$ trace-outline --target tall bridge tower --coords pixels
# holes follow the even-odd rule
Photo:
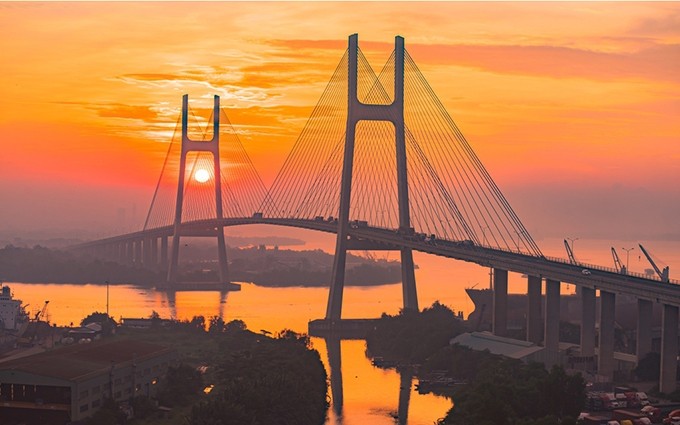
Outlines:
[[[330,291],[326,313],[326,319],[332,322],[341,319],[342,301],[344,285],[347,251],[351,249],[385,249],[385,246],[372,246],[360,243],[356,244],[348,236],[353,167],[356,125],[362,120],[387,121],[393,124],[395,132],[399,224],[399,232],[411,232],[406,158],[404,112],[404,39],[399,36],[395,37],[394,88],[394,98],[391,104],[367,104],[360,101],[357,94],[358,78],[358,34],[349,36],[348,63],[348,87],[347,100],[348,104],[339,214],[335,254]],[[418,310],[418,306],[412,249],[401,247],[401,261],[403,301],[404,309]]]
[[[184,94],[182,102],[182,130],[181,151],[173,231],[172,248],[167,277],[168,284],[176,283],[179,257],[180,236],[193,236],[216,237],[218,254],[219,270],[219,277],[221,282],[229,282],[228,267],[224,234],[222,225],[208,225],[203,229],[187,232],[182,229],[182,217],[185,189],[187,154],[191,152],[210,152],[213,156],[213,175],[215,195],[215,219],[223,219],[220,155],[219,151],[220,125],[220,96],[214,95],[213,122],[213,134],[211,140],[201,141],[191,140],[188,135],[188,95]]]

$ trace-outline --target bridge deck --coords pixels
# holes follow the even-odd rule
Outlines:
[[[406,247],[422,252],[474,263],[487,267],[492,267],[529,275],[538,276],[572,284],[615,293],[625,294],[661,303],[680,306],[680,285],[678,281],[664,282],[637,274],[622,274],[612,269],[600,266],[585,264],[571,264],[561,259],[535,256],[480,246],[468,241],[429,240],[417,234],[407,235],[394,230],[368,226],[350,228],[350,237],[400,249]],[[337,233],[337,223],[317,220],[290,219],[255,217],[195,221],[182,224],[182,231],[188,234],[201,230],[251,224],[266,224],[301,228],[332,233]],[[71,248],[81,250],[136,240],[173,235],[173,226],[166,226],[84,243]],[[591,274],[583,274],[585,268]]]

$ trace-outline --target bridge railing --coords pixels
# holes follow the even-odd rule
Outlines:
[[[629,276],[635,277],[662,282],[662,280],[656,275],[652,275],[634,272],[621,273],[620,271],[613,268],[592,264],[580,262],[573,263],[566,259],[555,257],[544,256],[545,258],[551,261],[574,265],[588,269],[597,270]],[[668,283],[680,284],[680,280],[670,279]]]

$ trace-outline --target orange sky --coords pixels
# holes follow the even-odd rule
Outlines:
[[[148,207],[179,112],[182,93],[188,93],[195,107],[209,106],[212,94],[219,94],[230,120],[243,132],[242,141],[267,185],[272,181],[345,50],[347,35],[359,32],[360,47],[378,71],[393,48],[394,35],[405,36],[407,49],[531,233],[591,233],[604,230],[680,235],[680,188],[680,3],[488,2],[361,2],[67,3],[0,2],[0,134],[3,151],[0,157],[0,232],[21,231],[39,219],[44,227],[110,227],[118,207],[141,221]]]

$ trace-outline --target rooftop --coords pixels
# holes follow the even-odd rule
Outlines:
[[[487,350],[492,353],[516,359],[521,359],[536,352],[543,350],[543,347],[537,346],[530,342],[518,340],[497,336],[487,332],[474,332],[462,334],[451,340],[451,344],[459,344],[470,348],[479,351]]]
[[[173,349],[163,346],[141,341],[117,339],[113,340],[103,340],[85,344],[76,344],[45,352],[0,363],[0,371],[15,370],[37,375],[72,381],[82,380],[93,374],[98,374],[109,370],[113,366],[142,360],[171,352]]]

